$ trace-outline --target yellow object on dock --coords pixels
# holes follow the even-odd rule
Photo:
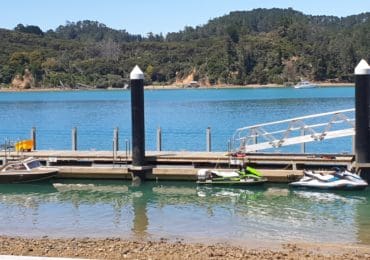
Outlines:
[[[24,140],[17,142],[15,145],[15,149],[17,152],[30,151],[33,149],[33,140]]]

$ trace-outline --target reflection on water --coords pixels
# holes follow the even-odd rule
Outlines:
[[[240,243],[247,241],[266,241],[277,242],[305,240],[310,242],[359,243],[370,244],[370,220],[369,191],[353,192],[325,192],[293,190],[284,185],[269,185],[244,189],[197,186],[193,183],[183,182],[148,182],[134,188],[128,181],[64,181],[53,183],[18,185],[0,185],[0,229],[2,235],[61,236],[117,237],[145,239],[156,239],[163,237],[171,239],[181,238],[194,241],[226,241]]]

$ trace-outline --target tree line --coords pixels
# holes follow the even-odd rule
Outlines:
[[[213,19],[203,26],[187,27],[178,32],[169,33],[165,36],[149,33],[145,36],[131,34],[124,30],[116,30],[96,21],[67,22],[54,30],[42,31],[38,26],[18,24],[13,30],[0,29],[0,84],[10,86],[15,77],[22,77],[27,72],[32,75],[31,87],[83,86],[102,87],[122,87],[127,83],[130,71],[137,63],[145,73],[146,84],[173,84],[189,77],[206,85],[223,84],[232,84],[236,85],[296,82],[302,79],[317,81],[353,82],[353,69],[362,58],[369,60],[370,38],[370,12],[341,18],[333,16],[317,16],[307,15],[292,9],[279,9],[275,8],[232,12],[227,15]]]

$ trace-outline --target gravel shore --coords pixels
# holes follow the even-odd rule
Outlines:
[[[130,241],[117,238],[95,239],[88,238],[70,239],[54,239],[46,237],[40,238],[30,238],[12,237],[0,236],[0,255],[46,256],[55,257],[69,257],[82,258],[105,259],[214,259],[370,259],[370,248],[357,246],[346,246],[332,245],[324,247],[313,245],[307,245],[285,244],[278,248],[271,249],[265,248],[251,249],[220,244],[207,245],[203,244],[193,244],[185,243],[180,241],[170,242],[164,239],[157,241]]]

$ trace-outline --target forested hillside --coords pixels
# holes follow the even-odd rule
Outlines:
[[[96,87],[122,87],[128,79],[129,73],[136,63],[146,73],[146,84],[167,84],[182,83],[184,79],[200,81],[202,85],[227,84],[258,84],[296,82],[302,78],[317,81],[349,82],[353,81],[353,70],[362,57],[370,61],[370,12],[341,18],[330,16],[312,16],[290,9],[257,9],[250,11],[233,12],[228,15],[210,20],[206,25],[194,27],[186,27],[180,32],[169,33],[165,36],[150,33],[145,36],[131,34],[124,30],[115,30],[95,21],[70,22],[55,29],[44,32],[36,25],[26,25],[20,24],[13,30],[0,29],[0,84],[7,86],[14,85],[22,88],[35,87],[49,87],[66,86],[73,87],[86,85]]]

